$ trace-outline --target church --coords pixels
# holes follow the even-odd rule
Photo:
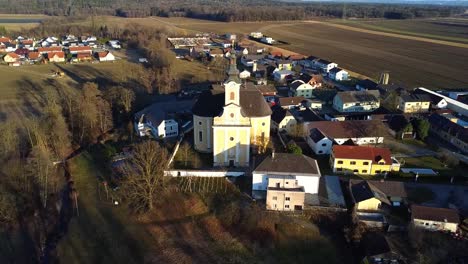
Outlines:
[[[215,86],[210,90],[200,95],[192,110],[193,114],[194,138],[194,146],[197,151],[208,153],[213,153],[213,165],[216,167],[247,167],[250,163],[250,156],[251,148],[258,144],[269,140],[271,114],[272,112],[270,107],[260,92],[251,86],[243,85],[239,77],[239,72],[237,68],[235,55],[233,54],[230,60],[229,68],[227,72],[228,76],[227,80],[221,85]]]

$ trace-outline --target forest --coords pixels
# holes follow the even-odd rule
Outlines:
[[[113,15],[127,17],[161,16],[166,17],[186,17],[229,22],[240,21],[267,21],[290,20],[302,20],[317,17],[346,18],[372,18],[403,19],[437,17],[447,17],[464,13],[465,8],[454,6],[384,4],[342,3],[309,3],[299,2],[295,3],[278,1],[260,0],[236,0],[232,1],[222,0],[176,0],[172,1],[166,0],[146,0],[136,1],[114,0],[107,1],[103,0],[81,0],[73,1],[51,0],[0,0],[0,13],[19,14],[43,14],[55,16],[71,16],[87,14],[104,15]]]

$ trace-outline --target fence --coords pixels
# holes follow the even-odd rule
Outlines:
[[[245,172],[234,171],[230,171],[218,170],[219,171],[211,170],[168,170],[164,172],[165,177],[166,176],[173,177],[235,177],[244,176]]]

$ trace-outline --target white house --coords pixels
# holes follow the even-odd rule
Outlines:
[[[349,73],[346,71],[340,68],[334,67],[336,68],[332,68],[329,72],[329,77],[334,80],[337,81],[343,81],[348,80]]]
[[[284,81],[289,77],[287,76],[292,76],[296,73],[294,71],[288,70],[281,70],[275,69],[275,71],[273,73],[274,80],[279,82]]]
[[[246,79],[250,77],[251,75],[251,73],[247,70],[245,70],[241,72],[240,71],[239,78],[244,79]]]
[[[271,37],[267,37],[265,36],[261,38],[260,41],[267,44],[272,44],[276,41]]]
[[[274,107],[272,117],[272,128],[276,129],[279,131],[285,131],[289,134],[290,134],[295,131],[293,130],[296,128],[297,122],[295,118],[288,109],[285,109],[281,107]]]
[[[454,209],[442,208],[429,207],[417,205],[411,205],[411,224],[415,227],[432,231],[447,231],[455,233],[457,231],[460,220],[458,212]]]
[[[306,141],[313,151],[317,154],[324,154],[331,153],[332,146],[331,142],[341,145],[350,142],[357,145],[372,145],[384,143],[384,137],[386,130],[381,121],[377,120],[351,120],[349,121],[316,121],[308,123],[305,127],[307,134]],[[320,150],[324,153],[319,153]]]
[[[101,52],[97,52],[97,56],[100,62],[101,60],[101,62],[108,61],[115,61],[115,56],[109,51],[105,51]]]
[[[294,96],[303,96],[303,97],[308,99],[312,98],[314,87],[308,83],[303,81],[299,79],[294,81],[290,84],[290,87],[294,94]]]
[[[121,45],[119,41],[117,40],[111,40],[107,43],[112,47],[110,48],[117,49],[121,49]]]
[[[252,191],[267,191],[269,179],[283,179],[288,186],[290,180],[291,182],[295,181],[296,185],[303,186],[304,190],[306,194],[318,194],[319,182],[321,175],[319,167],[316,160],[304,155],[299,155],[288,153],[273,153],[272,155],[265,158],[255,169],[252,173],[253,174],[252,181]]]
[[[330,154],[333,143],[333,141],[322,133],[319,129],[315,128],[310,130],[310,134],[309,135],[306,139],[306,141],[309,146],[314,152],[315,154],[319,155],[326,154]]]
[[[168,102],[156,103],[135,114],[134,123],[135,129],[139,136],[152,136],[155,138],[161,138],[174,137],[179,135],[179,124],[175,117],[177,113],[189,113],[195,101],[190,100],[178,101],[173,100]]]
[[[328,61],[323,59],[315,59],[313,63],[314,67],[321,69],[322,71],[327,73],[330,72],[331,69],[338,67],[338,64],[333,62]]]

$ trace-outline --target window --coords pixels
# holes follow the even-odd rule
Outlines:
[[[380,174],[382,172],[380,170],[376,170],[375,172],[376,174]]]
[[[344,170],[341,168],[338,168],[335,170],[340,172]]]
[[[358,170],[356,169],[353,170],[354,173],[358,173]]]
[[[351,165],[356,165],[356,162],[355,161],[351,161],[350,164]]]
[[[284,205],[286,206],[284,207],[289,209],[289,205]]]
[[[290,197],[285,197],[285,201],[290,201]]]
[[[327,143],[323,143],[322,146],[325,146],[323,147],[327,146]]]
[[[317,154],[323,154],[323,151],[321,150],[317,152],[319,153]]]
[[[235,94],[236,93],[232,92],[230,94],[230,100],[235,100]]]
[[[265,126],[265,122],[264,123],[263,121],[262,126]]]
[[[290,183],[286,181],[285,184],[289,184]]]
[[[338,161],[337,164],[343,164],[343,161]]]
[[[369,162],[363,162],[363,165],[369,165]]]
[[[202,122],[200,121],[197,123],[200,125],[202,125]]]
[[[234,118],[234,113],[231,113],[230,116],[232,118]]]
[[[277,201],[275,200],[277,200],[277,196],[273,196],[272,199],[273,200]]]
[[[200,142],[203,141],[202,131],[199,131],[199,140]]]
[[[234,138],[232,137],[230,137],[230,141],[234,141]]]
[[[367,170],[362,170],[362,173],[367,173]]]

